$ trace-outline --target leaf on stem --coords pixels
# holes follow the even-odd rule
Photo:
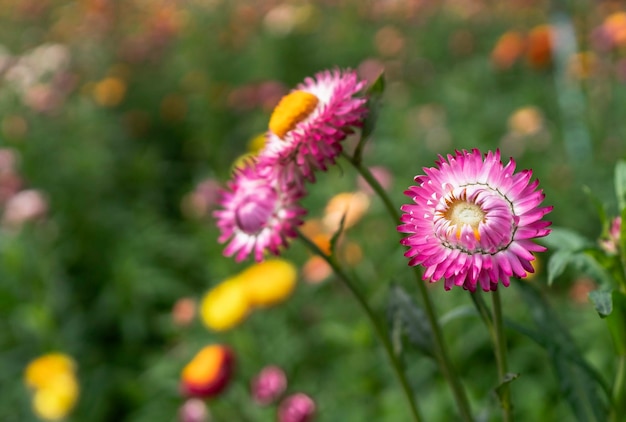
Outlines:
[[[353,158],[356,162],[360,161],[364,145],[366,141],[372,133],[376,125],[382,100],[382,98],[385,88],[385,79],[383,71],[367,90],[366,95],[368,99],[367,102],[368,114],[363,123],[361,137],[358,144],[355,149]]]
[[[403,288],[397,285],[393,284],[390,291],[387,313],[392,333],[397,332],[400,326],[401,333],[405,334],[408,341],[426,355],[434,358],[434,354],[433,335],[426,315],[422,308],[417,305]]]
[[[510,373],[510,372],[505,374],[504,378],[494,389],[499,398],[500,397],[501,397],[502,390],[505,385],[507,385],[519,377],[521,375],[518,373]]]
[[[604,318],[610,315],[613,309],[612,293],[612,289],[598,289],[589,293],[589,298],[594,305],[596,310],[601,318]]]
[[[533,330],[509,320],[504,321],[507,326],[527,336],[539,345],[544,348],[555,371],[557,380],[564,397],[569,404],[577,420],[582,422],[603,421],[607,420],[607,404],[610,400],[610,391],[605,381],[597,372],[583,357],[568,330],[559,320],[557,316],[550,306],[541,296],[535,287],[527,283],[517,283],[528,306],[537,329]],[[604,396],[599,392],[604,391]]]
[[[344,230],[345,223],[347,214],[347,210],[343,214],[339,223],[339,225],[337,229],[333,234],[330,240],[330,254],[334,256],[335,252],[336,244],[340,236]]]

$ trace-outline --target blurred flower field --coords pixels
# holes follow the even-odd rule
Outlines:
[[[371,324],[323,256],[335,254],[389,331],[399,360],[426,421],[459,421],[451,391],[420,335],[395,325],[399,303],[419,302],[396,229],[375,191],[342,156],[314,177],[299,204],[307,211],[299,230],[321,254],[315,255],[296,239],[277,256],[256,264],[254,254],[241,262],[225,256],[218,226],[221,189],[264,148],[273,109],[302,80],[326,70],[353,69],[368,93],[385,78],[378,109],[365,122],[376,124],[365,144],[360,143],[361,128],[341,141],[346,152],[362,148],[362,161],[399,211],[414,177],[442,156],[464,150],[497,151],[540,180],[554,233],[537,242],[549,248],[531,261],[536,272],[499,289],[503,304],[509,368],[517,377],[509,384],[516,421],[600,420],[593,397],[603,396],[586,380],[595,373],[608,385],[617,369],[611,332],[602,318],[607,274],[616,275],[626,243],[617,218],[624,207],[626,133],[626,6],[616,1],[466,0],[192,0],[66,1],[0,0],[0,392],[1,421],[333,421],[411,421],[403,394]],[[449,351],[477,422],[501,420],[497,369],[490,337],[465,290],[456,287],[447,292],[442,283],[427,283]],[[347,117],[359,114],[357,99]],[[580,242],[576,251],[563,246]]]

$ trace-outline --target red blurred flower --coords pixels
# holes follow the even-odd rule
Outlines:
[[[181,392],[186,396],[204,398],[216,396],[220,394],[227,386],[231,378],[234,366],[234,355],[232,351],[229,347],[222,345],[211,345],[205,347],[198,352],[194,357],[183,369],[181,375]]]

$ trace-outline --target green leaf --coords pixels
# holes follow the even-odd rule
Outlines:
[[[366,95],[368,98],[367,102],[368,114],[364,121],[359,142],[355,149],[353,158],[356,162],[360,162],[364,145],[366,141],[374,131],[378,118],[386,83],[385,82],[384,72],[383,71],[368,89]]]
[[[616,196],[620,213],[626,208],[626,161],[621,160],[616,163],[614,178]]]
[[[559,227],[553,227],[550,234],[542,239],[542,241],[548,248],[560,250],[561,249],[574,250],[578,250],[593,246],[593,243],[583,236],[576,232],[570,229]]]
[[[425,312],[417,305],[403,288],[395,284],[391,286],[387,311],[392,333],[392,335],[398,326],[402,327],[402,333],[404,333],[409,342],[426,355],[434,358],[434,354],[433,335]]]
[[[555,279],[561,275],[565,270],[568,265],[576,254],[572,251],[567,249],[562,249],[556,251],[550,258],[548,262],[547,269],[548,285],[551,285]]]
[[[338,239],[344,229],[346,217],[347,215],[347,210],[342,216],[339,225],[338,229],[335,232],[331,238],[330,243],[330,251],[331,255],[334,255],[335,250]]]
[[[577,420],[583,422],[597,421],[601,422],[607,420],[607,404],[610,400],[611,393],[605,381],[597,372],[583,357],[568,330],[559,320],[556,314],[547,302],[541,296],[535,287],[528,283],[517,283],[524,299],[528,306],[537,329],[533,330],[511,321],[505,320],[506,325],[526,335],[544,348],[554,369],[563,396],[569,404]]]
[[[589,293],[589,298],[594,305],[596,310],[602,319],[611,314],[613,309],[612,294],[612,290],[596,290]]]
[[[500,397],[502,390],[503,386],[507,385],[509,384],[520,376],[520,374],[518,373],[506,373],[503,380],[495,387],[495,391],[498,396]]]

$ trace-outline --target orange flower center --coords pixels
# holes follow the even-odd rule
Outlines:
[[[282,139],[290,131],[294,129],[298,123],[304,120],[310,115],[317,105],[319,101],[317,97],[309,92],[301,91],[293,91],[282,98],[272,113],[269,124],[269,129]]]

